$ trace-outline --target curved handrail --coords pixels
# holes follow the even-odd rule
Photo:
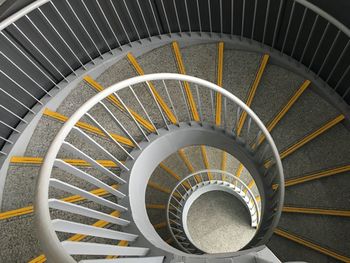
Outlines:
[[[196,175],[207,174],[209,173],[214,174],[218,174],[223,175],[230,177],[231,181],[235,181],[242,185],[245,190],[249,193],[250,198],[249,199],[248,205],[252,199],[253,203],[256,210],[257,216],[257,223],[259,228],[260,216],[260,212],[259,208],[258,203],[251,189],[238,177],[228,172],[223,170],[213,169],[202,169],[204,170],[197,171],[188,175],[178,182],[170,193],[167,205],[167,223],[172,237],[176,242],[184,251],[188,252],[186,248],[183,247],[181,243],[176,237],[171,226],[170,218],[171,202],[173,198],[177,198],[174,195],[176,191],[190,179],[195,177]],[[203,181],[203,176],[200,176],[202,181],[193,186],[191,184],[191,188],[187,190],[186,189],[187,195],[182,197],[181,198],[180,202],[183,201],[183,205],[185,205],[190,195],[196,191],[196,187],[199,186],[205,187],[204,183],[214,181],[220,181],[216,179],[211,180],[210,178]],[[193,245],[194,245],[190,237],[186,237],[190,240]],[[184,225],[187,223],[183,220],[182,224]],[[186,228],[185,226],[185,233],[187,233]],[[227,183],[229,181],[223,181]],[[220,186],[223,187],[228,187],[226,186]],[[190,190],[193,192],[189,193]],[[248,204],[245,202],[246,206]]]
[[[175,80],[181,82],[186,82],[194,84],[220,94],[243,110],[256,124],[266,139],[266,141],[269,145],[273,156],[278,173],[277,177],[279,186],[276,190],[278,194],[278,203],[273,221],[270,228],[273,229],[277,226],[282,209],[284,198],[284,178],[282,164],[277,148],[269,132],[257,115],[245,104],[238,98],[229,92],[214,84],[205,80],[190,76],[170,73],[160,73],[156,74],[144,75],[125,80],[111,86],[100,92],[86,102],[70,117],[57,134],[50,147],[46,155],[38,177],[35,201],[35,209],[37,220],[37,226],[43,231],[39,231],[39,239],[48,258],[59,259],[59,262],[74,262],[73,258],[66,253],[55,232],[50,218],[49,205],[49,194],[50,178],[57,155],[66,138],[77,122],[93,107],[107,97],[125,88],[141,83],[147,83],[158,80]]]

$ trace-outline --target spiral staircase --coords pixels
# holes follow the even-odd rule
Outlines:
[[[146,1],[85,1],[41,0],[34,2],[0,23],[0,91],[2,155],[0,177],[0,221],[1,235],[0,262],[280,262],[294,261],[313,262],[350,262],[350,180],[346,177],[350,174],[349,74],[349,55],[350,31],[327,13],[306,1],[298,0],[276,1],[272,0]]]

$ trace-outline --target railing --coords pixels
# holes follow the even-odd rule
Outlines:
[[[71,116],[58,133],[51,145],[44,160],[38,180],[36,191],[35,208],[40,239],[44,251],[48,258],[58,262],[75,262],[69,254],[79,254],[135,256],[145,256],[148,251],[147,247],[132,247],[132,241],[136,239],[138,233],[125,233],[116,231],[108,232],[83,224],[77,224],[67,220],[51,219],[50,208],[75,214],[89,218],[98,218],[122,226],[128,225],[128,220],[123,219],[123,213],[130,209],[128,204],[121,205],[91,193],[84,182],[87,182],[100,188],[119,199],[123,199],[128,188],[129,202],[133,202],[131,198],[139,197],[140,192],[130,193],[134,188],[124,185],[127,181],[104,167],[91,156],[93,152],[102,153],[117,165],[126,174],[129,181],[133,180],[131,172],[133,168],[124,163],[125,159],[134,161],[136,166],[137,160],[130,150],[121,144],[120,137],[111,134],[99,118],[107,116],[118,126],[125,137],[122,141],[128,140],[135,148],[140,150],[146,147],[151,141],[151,136],[162,136],[160,130],[169,130],[172,125],[178,126],[181,122],[189,123],[194,121],[201,124],[206,123],[215,126],[214,109],[214,100],[208,101],[203,98],[222,96],[223,120],[223,125],[215,128],[225,132],[251,149],[252,155],[263,160],[270,156],[271,165],[266,170],[264,175],[260,175],[262,179],[269,182],[267,191],[272,191],[272,185],[276,184],[280,186],[268,196],[262,198],[265,205],[265,211],[261,218],[261,231],[257,239],[257,243],[265,242],[271,235],[278,222],[282,209],[284,197],[284,178],[282,166],[278,151],[269,132],[253,111],[235,96],[216,85],[207,81],[190,76],[166,73],[160,73],[135,77],[118,83],[100,92],[85,103]],[[127,238],[131,247],[123,248],[119,246],[103,244],[98,244],[99,250],[94,250],[95,243],[60,241],[56,232],[88,233],[93,236],[121,239]],[[55,198],[55,189],[61,190],[81,196],[95,204],[115,210],[120,214],[120,219],[112,219],[102,208],[95,210],[79,205],[74,205],[60,201]],[[86,161],[112,181],[111,185],[65,162],[56,156],[61,149],[72,153]],[[115,156],[108,147],[101,144],[75,125],[81,118],[86,118],[96,125],[106,136],[111,142],[114,148],[120,150],[120,156]],[[54,167],[80,179],[81,185],[72,185],[68,178],[66,183],[60,176],[57,180],[52,172]],[[69,142],[68,136],[73,134],[88,144],[94,149],[90,154]],[[156,89],[162,94],[166,94],[166,98],[172,107],[170,111],[165,111],[160,102],[160,98],[155,96]],[[147,91],[151,96],[151,101],[158,111],[155,115],[148,111],[144,99]],[[120,95],[120,91],[127,92],[135,98],[135,105],[127,105]],[[248,125],[243,126],[238,133],[241,116],[245,116]],[[256,147],[261,136],[266,137],[263,144],[269,147]],[[144,119],[136,112],[131,109],[137,105],[143,112]],[[114,102],[119,111],[111,110],[109,102]],[[147,175],[140,172],[137,176],[137,181],[141,183],[141,177]],[[144,88],[142,97],[137,96],[138,89]],[[162,247],[167,252],[170,246],[163,242]],[[128,123],[123,123],[122,115],[128,116]],[[95,110],[98,106],[102,115],[97,116]],[[126,128],[131,124],[135,125],[135,131]],[[176,118],[171,122],[169,117],[172,113]],[[116,189],[115,183],[119,185],[124,191]],[[151,83],[160,84],[151,88]],[[137,211],[131,211],[132,216]],[[147,187],[142,182],[142,187]],[[155,239],[147,239],[151,242]]]
[[[167,222],[171,235],[181,249],[189,253],[202,253],[196,246],[190,235],[187,225],[187,218],[189,209],[195,200],[202,194],[208,191],[225,191],[233,195],[244,203],[250,214],[252,227],[259,227],[260,217],[261,212],[255,196],[251,189],[238,177],[226,171],[209,169],[198,171],[187,176],[177,183],[170,195],[167,205]]]
[[[106,1],[38,0],[0,23],[0,36],[1,60],[0,73],[2,85],[0,89],[1,98],[0,147],[14,143],[9,135],[21,133],[20,124],[27,125],[25,115],[38,113],[39,108],[32,106],[43,103],[41,99],[52,96],[54,89],[58,89],[88,69],[106,59],[111,54],[124,51],[144,43],[153,42],[157,38],[163,39],[174,38],[184,35],[241,40],[247,45],[261,46],[265,53],[268,46],[272,52],[276,51],[287,58],[292,58],[297,67],[303,65],[306,72],[312,72],[310,79],[321,79],[338,93],[345,101],[350,102],[350,67],[349,58],[350,32],[348,28],[319,8],[305,0],[210,0],[206,1],[190,0],[175,1],[171,0],[150,0]],[[4,155],[10,150],[6,149],[0,152]]]

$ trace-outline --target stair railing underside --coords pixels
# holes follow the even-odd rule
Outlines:
[[[350,37],[350,30],[323,10],[305,0],[266,1],[266,5],[259,8],[256,0],[254,6],[239,5],[236,0],[198,1],[191,8],[185,0],[181,5],[176,1],[164,0],[156,2],[135,0],[134,6],[138,10],[134,10],[125,2],[108,1],[102,2],[97,0],[86,3],[82,1],[61,1],[37,0],[0,23],[1,62],[0,75],[7,85],[0,87],[1,98],[0,103],[4,118],[0,120],[0,154],[6,156],[23,130],[44,103],[60,89],[93,66],[106,59],[109,55],[116,55],[131,47],[142,48],[142,44],[148,44],[158,38],[163,39],[185,36],[227,37],[238,39],[246,46],[255,45],[267,51],[276,52],[287,58],[292,58],[296,67],[303,65],[306,74],[310,74],[315,80],[321,78],[323,87],[327,90],[330,86],[334,91],[330,94],[339,96],[337,103],[342,104],[341,96],[348,103],[350,99],[350,88],[347,84],[350,77],[349,55]],[[87,20],[94,26],[88,28]],[[14,89],[25,93],[13,93]],[[78,25],[79,30],[71,25]]]
[[[203,125],[209,125],[213,129],[211,137],[216,133],[219,137],[227,134],[255,153],[255,157],[261,160],[263,166],[265,158],[269,158],[270,164],[262,174],[270,184],[267,186],[270,196],[266,196],[266,206],[270,205],[270,212],[262,216],[262,224],[258,245],[264,244],[269,239],[278,223],[282,211],[284,196],[284,178],[282,165],[278,150],[270,134],[267,129],[258,117],[246,104],[229,92],[214,84],[204,80],[190,76],[167,73],[160,73],[135,77],[115,84],[98,93],[81,106],[67,121],[60,130],[51,145],[44,160],[39,176],[36,192],[35,207],[40,240],[47,258],[59,262],[75,262],[69,254],[90,254],[96,243],[89,243],[60,241],[55,231],[75,233],[92,229],[87,226],[64,220],[51,219],[50,208],[71,212],[90,217],[102,216],[107,219],[108,215],[100,211],[92,211],[78,205],[73,209],[50,197],[49,188],[58,189],[81,195],[91,201],[116,210],[120,212],[120,218],[116,222],[123,227],[128,225],[131,221],[137,226],[138,233],[113,232],[116,239],[125,240],[131,243],[141,235],[151,244],[170,254],[183,254],[182,252],[170,246],[160,238],[149,221],[146,210],[144,195],[148,180],[154,169],[151,163],[145,165],[144,156],[155,156],[151,151],[157,148],[151,146],[164,134],[171,130],[171,125],[182,131],[182,123],[199,128]],[[136,113],[123,101],[118,92],[127,90],[135,95],[135,99],[139,102],[136,90],[142,86],[148,88],[159,111],[158,116],[163,122],[156,125],[152,120],[153,115],[148,113],[140,102],[140,107],[144,110],[147,121]],[[177,83],[177,87],[183,95],[184,106],[175,105],[172,109],[176,117],[173,123],[167,118],[150,87],[150,83],[160,81],[166,90],[170,82]],[[93,145],[96,149],[104,152],[122,169],[121,177],[104,168],[75,146],[65,140],[71,132],[78,132],[80,137]],[[57,157],[58,152],[63,148],[79,155],[109,177],[113,178],[121,187],[110,186],[65,162]],[[82,118],[88,118],[102,130],[117,147],[124,151],[128,161],[123,162],[83,131],[75,126]],[[98,105],[103,107],[125,133],[135,147],[134,151],[129,152],[103,127],[93,115],[91,109]],[[52,172],[54,167],[69,173],[79,178],[102,188],[122,201],[114,202],[89,194],[86,190],[52,177]],[[215,126],[215,118],[206,119],[202,113],[204,109],[213,109],[212,105],[205,105],[201,99],[202,92],[208,92],[214,97],[219,93],[223,100],[223,122],[221,126]],[[149,249],[146,243],[143,247],[135,247],[131,246],[123,249],[119,247],[100,243],[96,255],[146,256]],[[107,100],[112,100],[120,106],[120,113],[129,116],[129,121],[134,123],[139,129],[140,135],[139,139],[129,133],[117,116],[112,113],[106,105]],[[111,237],[112,233],[103,230],[95,229],[92,236]],[[247,125],[242,128],[239,125],[242,115],[246,116]],[[265,137],[264,147],[257,146],[261,136]],[[123,212],[129,212],[133,218],[123,219]],[[189,130],[183,129],[183,136],[187,135]],[[235,111],[226,111],[226,107],[231,109],[235,106]],[[173,99],[169,95],[168,100],[172,103]],[[273,192],[272,185],[278,185]],[[259,131],[255,134],[253,127]],[[198,136],[189,136],[189,138],[197,138]],[[167,156],[171,153],[162,152]],[[186,113],[180,116],[181,111]],[[123,200],[127,196],[127,201]]]

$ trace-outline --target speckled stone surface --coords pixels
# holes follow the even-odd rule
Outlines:
[[[215,191],[204,194],[196,200],[190,208],[187,220],[190,235],[195,244],[201,249],[208,253],[220,253],[237,251],[249,242],[255,233],[255,229],[250,226],[250,222],[249,213],[240,201],[228,193],[218,192]]]

